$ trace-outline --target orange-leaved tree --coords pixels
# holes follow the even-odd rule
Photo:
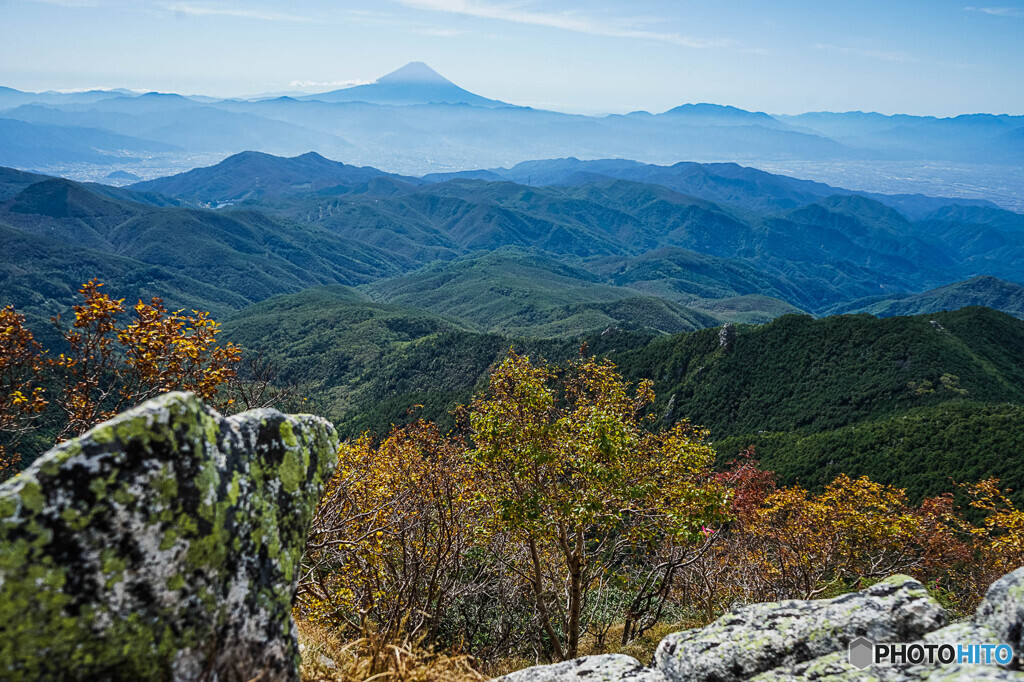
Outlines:
[[[704,441],[706,434],[682,422],[659,434],[644,428],[654,417],[644,413],[654,398],[649,380],[631,389],[610,362],[581,357],[560,372],[512,352],[490,377],[489,390],[469,407],[469,422],[475,447],[469,454],[482,501],[490,512],[484,515],[487,531],[504,535],[507,565],[530,591],[548,655],[563,660],[577,656],[591,589],[610,574],[622,571],[628,560],[641,554],[656,555],[666,543],[699,545],[706,539],[703,530],[726,520],[727,499],[724,489],[715,483],[710,470],[715,453]]]
[[[314,517],[303,561],[297,603],[300,614],[311,620],[333,624],[356,634],[371,627],[390,641],[405,632],[419,632],[432,642],[437,640],[446,611],[478,585],[462,573],[467,553],[474,541],[474,483],[464,456],[465,444],[441,433],[434,425],[420,421],[396,430],[377,447],[365,436],[341,446],[339,464]]]
[[[859,583],[905,572],[927,582],[950,575],[969,558],[970,548],[964,541],[965,535],[953,521],[951,497],[943,496],[928,499],[916,506],[909,503],[904,490],[875,482],[865,477],[854,479],[842,474],[817,495],[798,485],[780,488],[757,485],[751,498],[760,502],[745,509],[736,509],[737,522],[716,552],[715,581],[691,580],[691,588],[697,592],[708,609],[719,608],[725,600],[760,601],[793,598],[811,599],[856,588]]]
[[[224,389],[235,376],[242,351],[231,343],[218,343],[219,326],[206,312],[167,311],[159,297],[132,306],[133,317],[127,317],[123,299],[113,299],[101,291],[103,284],[93,279],[78,289],[84,300],[73,308],[74,320],[69,329],[63,327],[60,318],[52,318],[64,343],[64,352],[55,354],[43,351],[25,324],[25,317],[9,306],[0,311],[0,480],[18,472],[22,457],[18,442],[31,431],[59,441],[82,433],[93,425],[160,393],[173,390],[188,390],[223,409],[231,402]]]
[[[16,470],[21,458],[17,448],[21,437],[33,429],[40,415],[47,406],[42,385],[42,375],[45,365],[45,357],[39,344],[25,325],[25,317],[14,310],[10,305],[0,310],[0,438],[0,480]]]
[[[1004,574],[1024,565],[1024,511],[1017,508],[1006,494],[1010,491],[1000,489],[998,479],[990,478],[973,484],[964,484],[960,487],[967,498],[970,507],[977,511],[972,514],[950,514],[951,523],[967,535],[972,549],[970,561],[963,562],[959,570],[954,569],[947,578],[952,588],[952,596],[963,602],[962,611],[966,611],[980,601],[990,584]],[[982,514],[977,522],[970,522],[967,517]]]
[[[765,596],[772,598],[796,597],[808,599],[818,597],[845,582],[863,578],[880,579],[893,573],[908,571],[924,559],[918,547],[923,521],[907,501],[904,491],[870,481],[865,477],[853,480],[842,474],[819,495],[811,495],[799,485],[780,489],[768,496],[748,530],[752,537],[748,560],[759,565],[765,581]]]
[[[205,401],[215,401],[222,384],[234,377],[241,350],[231,343],[219,344],[216,338],[220,327],[206,312],[192,311],[192,315],[166,311],[160,298],[153,298],[150,303],[138,302],[133,308],[135,319],[124,322],[124,299],[113,299],[101,291],[102,283],[92,279],[79,290],[85,301],[73,307],[74,321],[70,329],[60,328],[60,319],[54,319],[69,349],[51,361],[59,384],[52,401],[61,412],[62,426],[58,432],[58,440],[80,434],[98,422],[163,392],[175,390],[192,391]]]

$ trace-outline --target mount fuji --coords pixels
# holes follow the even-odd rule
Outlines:
[[[474,94],[452,83],[423,62],[412,62],[372,83],[299,98],[333,103],[342,102],[364,102],[376,104],[409,105],[438,103],[451,104],[467,104],[480,107],[507,107],[511,105]]]

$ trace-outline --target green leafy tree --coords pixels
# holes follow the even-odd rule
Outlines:
[[[530,359],[513,353],[491,374],[489,390],[472,404],[468,415],[475,446],[469,454],[482,500],[491,510],[486,531],[506,537],[507,563],[529,589],[549,655],[562,661],[577,656],[589,592],[641,554],[654,555],[667,543],[703,543],[708,527],[727,520],[727,496],[709,471],[716,453],[705,443],[706,433],[681,422],[658,434],[644,427],[655,419],[644,412],[654,399],[650,381],[641,381],[632,391],[611,362],[582,357],[561,371],[531,363]]]

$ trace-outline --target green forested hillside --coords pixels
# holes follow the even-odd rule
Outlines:
[[[804,295],[800,288],[784,276],[772,274],[737,260],[726,259],[680,248],[666,248],[655,250],[636,257],[612,257],[587,262],[588,270],[608,278],[610,283],[631,288],[687,305],[695,301],[714,300],[747,295],[758,295],[791,301],[804,301]]]
[[[69,248],[90,249],[166,268],[249,303],[280,293],[299,290],[317,284],[358,283],[401,272],[401,259],[319,228],[281,221],[255,211],[220,212],[155,206],[101,196],[85,186],[60,179],[50,179],[31,185],[0,205],[0,221],[24,233],[56,240]]]
[[[967,308],[960,311],[924,316],[879,319],[866,315],[832,317],[816,320],[806,316],[788,315],[760,327],[740,327],[731,344],[722,346],[719,330],[712,329],[656,340],[642,349],[612,356],[629,377],[654,379],[659,408],[667,410],[671,402],[673,416],[684,416],[711,429],[717,438],[768,431],[822,432],[907,409],[963,399],[988,402],[1024,402],[1024,322],[986,308]]]
[[[723,463],[748,445],[756,445],[766,467],[778,471],[781,480],[819,487],[842,471],[908,487],[914,496],[951,490],[950,476],[962,482],[996,474],[1016,486],[1024,482],[1024,464],[1017,453],[1024,440],[1020,406],[1024,401],[1024,322],[982,307],[926,316],[879,319],[865,315],[820,319],[789,315],[762,326],[739,326],[728,348],[721,345],[721,327],[670,336],[616,329],[573,340],[532,340],[468,331],[456,321],[402,306],[368,302],[352,289],[328,288],[273,299],[241,311],[225,324],[229,337],[278,361],[284,378],[305,383],[323,411],[349,436],[367,430],[382,436],[392,423],[404,423],[417,414],[453,427],[450,411],[467,400],[509,348],[558,363],[575,356],[583,339],[592,353],[609,357],[632,379],[654,378],[657,395],[654,414],[665,419],[685,418],[709,428]]]
[[[0,167],[0,201],[6,201],[31,185],[47,179],[47,176],[40,175],[17,170],[12,168]]]
[[[384,434],[392,423],[406,422],[408,411],[421,404],[423,415],[444,421],[448,410],[469,399],[473,387],[486,375],[487,368],[516,342],[500,336],[468,331],[463,323],[404,306],[372,302],[354,290],[342,287],[327,287],[271,299],[243,310],[224,322],[225,336],[249,351],[263,354],[279,368],[281,382],[302,384],[302,393],[312,397],[314,409],[335,421],[347,436],[368,429]],[[547,344],[561,348],[560,341]]]
[[[439,264],[406,276],[379,281],[363,286],[362,290],[375,300],[423,308],[439,314],[454,316],[470,323],[480,330],[527,337],[562,337],[578,335],[615,325],[641,326],[668,333],[693,330],[718,324],[716,318],[662,299],[641,296],[637,291],[601,283],[599,277],[584,270],[561,264],[545,256],[510,250],[502,250],[477,257]]]
[[[872,480],[905,488],[914,500],[953,490],[956,483],[971,483],[993,476],[999,478],[1018,503],[1024,501],[1024,408],[1020,403],[983,403],[962,399],[896,413],[890,416],[818,433],[763,433],[727,438],[714,442],[723,463],[734,457],[739,450],[753,445],[764,467],[776,472],[782,484],[798,483],[811,488],[821,488],[842,472],[852,476],[869,476]]]
[[[787,314],[802,314],[801,310],[792,305],[781,300],[757,294],[750,294],[720,299],[702,300],[695,300],[690,304],[695,308],[711,314],[723,320],[749,324],[762,324]]]
[[[893,297],[876,297],[843,304],[830,311],[834,314],[849,313],[867,313],[880,317],[923,314],[947,310],[955,310],[968,306],[986,306],[1024,319],[1024,286],[989,276],[980,276],[961,282],[955,283],[917,294],[909,294]]]
[[[662,186],[605,177],[540,188],[503,181],[413,182],[308,156],[292,159],[242,155],[230,164],[172,180],[191,192],[188,202],[230,191],[245,199],[243,206],[215,210],[182,207],[170,199],[9,171],[0,172],[0,303],[16,305],[48,346],[55,340],[47,317],[68,312],[80,283],[98,276],[113,296],[129,299],[163,296],[170,307],[208,310],[223,321],[225,337],[277,364],[281,381],[299,384],[312,409],[333,418],[346,436],[369,430],[379,435],[414,412],[452,427],[451,409],[467,400],[509,348],[563,363],[586,341],[591,352],[611,357],[631,380],[654,379],[658,417],[685,418],[709,428],[724,457],[748,443],[760,443],[766,461],[784,477],[815,483],[832,470],[878,472],[891,460],[893,480],[929,494],[949,476],[987,471],[1015,476],[1014,466],[997,468],[994,458],[1018,441],[1018,420],[998,417],[1024,400],[1024,321],[982,307],[933,314],[932,309],[978,302],[1019,314],[1019,285],[984,277],[916,295],[914,287],[970,269],[1014,270],[1024,250],[1016,246],[1018,221],[995,209],[945,207],[915,222],[882,203],[861,196],[824,196],[794,207],[793,185],[748,187],[746,175],[732,190],[761,192],[757,200],[721,205]],[[815,319],[798,311],[820,312],[844,305],[885,314],[926,309],[930,314],[880,319],[864,314]],[[777,189],[782,213],[755,210]],[[914,467],[917,460],[935,468],[926,487]],[[969,439],[970,429],[989,429],[999,437]],[[763,323],[722,331],[721,322]],[[858,442],[855,452],[839,442]]]
[[[350,436],[366,429],[383,435],[392,423],[407,422],[409,410],[417,405],[416,413],[452,426],[448,412],[471,397],[472,391],[486,377],[488,369],[511,348],[560,362],[576,355],[582,339],[525,339],[472,331],[462,321],[403,306],[369,301],[355,290],[343,287],[326,287],[274,298],[249,307],[230,317],[224,324],[225,336],[251,352],[261,353],[277,365],[282,381],[302,384],[304,394],[311,396],[317,409],[338,423],[343,433]],[[645,345],[652,337],[651,331],[612,329],[586,337],[591,351],[604,354]]]
[[[68,314],[71,306],[78,302],[77,289],[93,277],[102,280],[111,294],[132,303],[140,299],[148,301],[153,296],[162,297],[170,309],[195,309],[209,311],[219,319],[250,302],[243,295],[193,279],[172,269],[139,261],[98,250],[72,246],[62,241],[23,232],[0,223],[0,306],[12,305],[28,316],[30,328],[50,347],[55,340],[49,320],[52,316]]]

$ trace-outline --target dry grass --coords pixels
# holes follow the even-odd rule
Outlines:
[[[342,641],[325,628],[299,620],[300,641],[303,645],[301,674],[303,682],[363,682],[369,680],[385,682],[478,682],[546,662],[520,658],[506,658],[484,665],[481,673],[476,670],[470,657],[436,653],[414,641],[390,644],[371,633],[357,640]],[[583,638],[580,649],[580,656],[616,653],[628,655],[649,666],[658,645],[667,634],[700,625],[695,623],[660,624],[625,646],[620,645],[622,626],[613,626],[606,637],[604,647],[600,647],[593,638]]]
[[[305,682],[362,682],[370,680],[382,682],[479,682],[487,678],[473,669],[470,658],[465,656],[451,656],[431,651],[415,641],[388,643],[371,632],[356,640],[341,641],[326,629],[307,622],[298,621],[299,637],[302,648],[301,678]]]
[[[658,624],[642,636],[625,645],[621,645],[622,625],[614,625],[606,636],[603,648],[599,646],[594,637],[584,637],[581,642],[579,656],[585,656],[607,654],[623,654],[635,658],[645,665],[652,663],[655,650],[662,639],[669,634],[704,624],[695,620],[691,622]],[[519,658],[507,658],[482,666],[483,671],[489,676],[496,677],[529,667],[548,662]]]
[[[605,639],[605,646],[600,648],[592,638],[585,638],[581,643],[580,656],[617,653],[630,656],[638,660],[645,665],[650,665],[653,660],[654,653],[661,640],[668,634],[693,627],[697,627],[699,623],[693,623],[661,623],[654,626],[640,637],[625,645],[620,644],[622,629],[621,625],[613,625]]]

